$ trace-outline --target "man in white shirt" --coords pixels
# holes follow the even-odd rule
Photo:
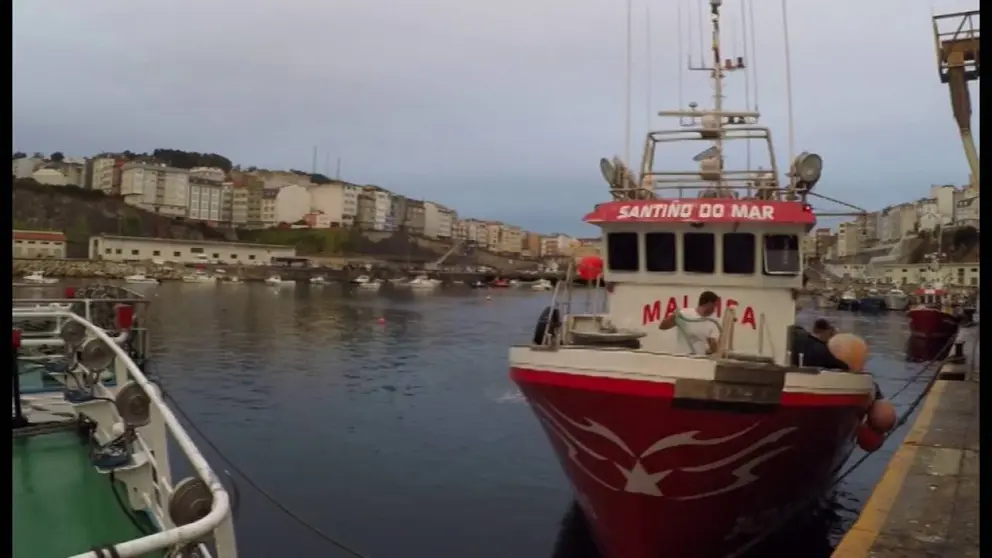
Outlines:
[[[684,309],[676,312],[662,320],[659,329],[664,330],[676,328],[677,342],[677,352],[682,353],[703,355],[716,353],[719,338],[721,334],[720,326],[713,316],[719,303],[719,298],[713,291],[705,291],[699,296],[697,308]]]

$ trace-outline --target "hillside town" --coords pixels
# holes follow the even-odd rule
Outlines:
[[[13,178],[32,179],[40,184],[57,187],[72,186],[122,197],[125,203],[160,215],[203,222],[211,226],[245,229],[264,229],[277,227],[322,229],[354,227],[364,231],[404,231],[415,236],[461,243],[512,257],[529,258],[553,258],[570,255],[573,251],[590,243],[590,239],[578,239],[562,233],[541,234],[524,230],[519,226],[498,221],[460,217],[455,210],[434,201],[413,198],[375,185],[360,185],[300,171],[278,171],[202,166],[179,168],[152,159],[119,155],[104,155],[87,158],[69,158],[59,153],[26,155],[18,152],[13,159]]]

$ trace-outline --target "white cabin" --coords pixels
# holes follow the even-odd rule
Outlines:
[[[646,332],[641,341],[642,349],[654,352],[676,353],[676,330],[659,331],[660,321],[677,309],[696,306],[700,293],[713,290],[722,300],[714,317],[726,327],[726,308],[734,308],[736,319],[733,328],[733,353],[771,357],[778,364],[786,364],[786,338],[795,321],[795,290],[803,288],[802,238],[816,220],[807,205],[797,202],[722,199],[616,201],[601,205],[585,219],[603,229],[604,279],[608,289],[608,318],[616,327]]]

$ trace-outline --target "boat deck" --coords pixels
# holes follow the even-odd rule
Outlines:
[[[958,381],[941,380],[934,385],[916,419],[913,428],[895,454],[857,522],[834,552],[833,558],[920,558],[938,556],[946,558],[978,557],[980,548],[979,520],[980,466],[980,413],[979,382],[972,375],[968,380]]]
[[[13,533],[13,556],[20,558],[56,558],[76,555],[96,547],[142,537],[138,524],[148,533],[154,529],[145,515],[136,514],[133,522],[118,503],[112,491],[109,477],[98,473],[89,463],[88,448],[73,431],[65,431],[13,438]],[[121,496],[125,496],[123,486],[118,486]]]

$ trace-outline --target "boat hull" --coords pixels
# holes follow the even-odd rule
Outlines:
[[[854,447],[854,433],[870,400],[870,394],[830,395],[783,392],[781,405],[758,413],[738,409],[688,408],[674,398],[674,384],[583,375],[513,367],[510,374],[527,398],[553,446],[586,515],[604,558],[656,558],[675,554],[689,558],[727,558],[742,554],[821,498],[829,488],[833,478]]]
[[[908,296],[886,295],[885,300],[886,309],[893,311],[903,311],[907,309],[909,302]]]
[[[884,312],[886,308],[884,299],[880,297],[867,297],[860,300],[859,305],[859,311],[864,313],[875,314]]]
[[[843,298],[838,301],[837,308],[838,310],[853,311],[857,311],[860,307],[860,300],[856,299]]]
[[[945,358],[950,351],[952,342],[957,335],[960,326],[958,318],[946,312],[933,308],[922,307],[912,309],[907,312],[910,321],[909,325],[910,333],[907,346],[907,360],[914,362],[923,362]]]

